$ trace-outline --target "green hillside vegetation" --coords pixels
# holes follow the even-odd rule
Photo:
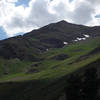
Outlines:
[[[100,47],[100,39],[98,36],[97,38],[91,39],[84,41],[73,43],[71,43],[67,45],[62,48],[52,48],[37,56],[38,58],[39,56],[40,60],[34,61],[23,61],[17,58],[6,59],[1,57],[0,60],[0,83],[1,81],[0,88],[0,96],[2,99],[3,100],[34,100],[41,100],[42,97],[42,100],[53,100],[61,94],[66,86],[66,81],[70,74],[78,74],[81,78],[81,75],[83,75],[84,70],[90,67],[93,65],[95,65],[91,67],[99,67],[99,66],[95,64],[100,63],[100,51],[91,53],[93,51]]]

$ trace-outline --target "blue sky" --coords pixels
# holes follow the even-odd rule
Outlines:
[[[31,0],[18,0],[18,3],[17,1],[15,5],[17,6],[22,5],[24,5],[24,7],[27,7],[30,1]]]
[[[72,2],[74,0],[69,0],[69,2]]]
[[[100,18],[100,15],[97,15],[94,17],[99,18]]]
[[[27,7],[30,1],[31,0],[17,0],[19,1],[14,4],[17,6],[24,5],[22,6]],[[8,36],[4,30],[3,27],[0,27],[0,40],[2,40],[6,38],[8,38]],[[21,35],[25,33],[21,32],[16,35]]]
[[[8,37],[5,32],[3,28],[1,26],[0,29],[0,40],[4,39]]]

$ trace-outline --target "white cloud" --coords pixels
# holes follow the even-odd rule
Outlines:
[[[100,23],[99,19],[95,18],[96,13],[97,14],[100,14],[100,0],[74,0],[74,1],[70,3],[69,0],[52,0],[52,2],[49,1],[51,0],[32,0],[29,2],[29,6],[25,8],[24,7],[23,5],[15,7],[15,2],[18,2],[18,0],[0,0],[0,26],[2,26],[5,30],[6,31],[8,36],[12,36],[20,32],[27,32],[32,30],[33,29],[41,27],[50,23],[55,22],[62,20],[67,20],[65,21],[73,22],[77,24],[89,25],[91,26],[96,25],[100,25]]]

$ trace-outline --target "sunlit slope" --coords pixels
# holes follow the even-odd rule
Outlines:
[[[98,58],[99,54],[97,53],[96,55],[96,53],[92,55],[93,54],[89,55],[88,55],[89,53],[100,45],[100,38],[94,38],[96,39],[91,39],[87,41],[81,41],[80,43],[76,43],[70,44],[62,48],[56,49],[52,49],[40,55],[41,56],[41,60],[37,62],[27,61],[21,61],[18,59],[14,59],[6,60],[1,58],[0,61],[0,71],[1,71],[0,75],[3,77],[11,77],[11,75],[14,76],[13,74],[17,74],[16,75],[16,77],[18,73],[22,75],[29,76],[33,76],[40,75],[42,78],[41,74],[44,73],[49,73],[53,71],[54,72],[60,69],[64,70],[63,69],[69,70],[69,68],[72,68],[73,70],[73,67],[68,67],[71,66],[72,66],[81,62],[84,62],[84,60],[93,59]],[[90,57],[93,56],[92,58]],[[59,74],[59,71],[58,72]]]

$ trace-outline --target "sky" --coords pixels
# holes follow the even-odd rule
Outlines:
[[[51,23],[57,22],[63,20],[65,20],[71,23],[80,24],[90,26],[99,26],[100,24],[100,0],[0,0],[0,40],[17,35],[23,34],[33,30],[44,26]]]

